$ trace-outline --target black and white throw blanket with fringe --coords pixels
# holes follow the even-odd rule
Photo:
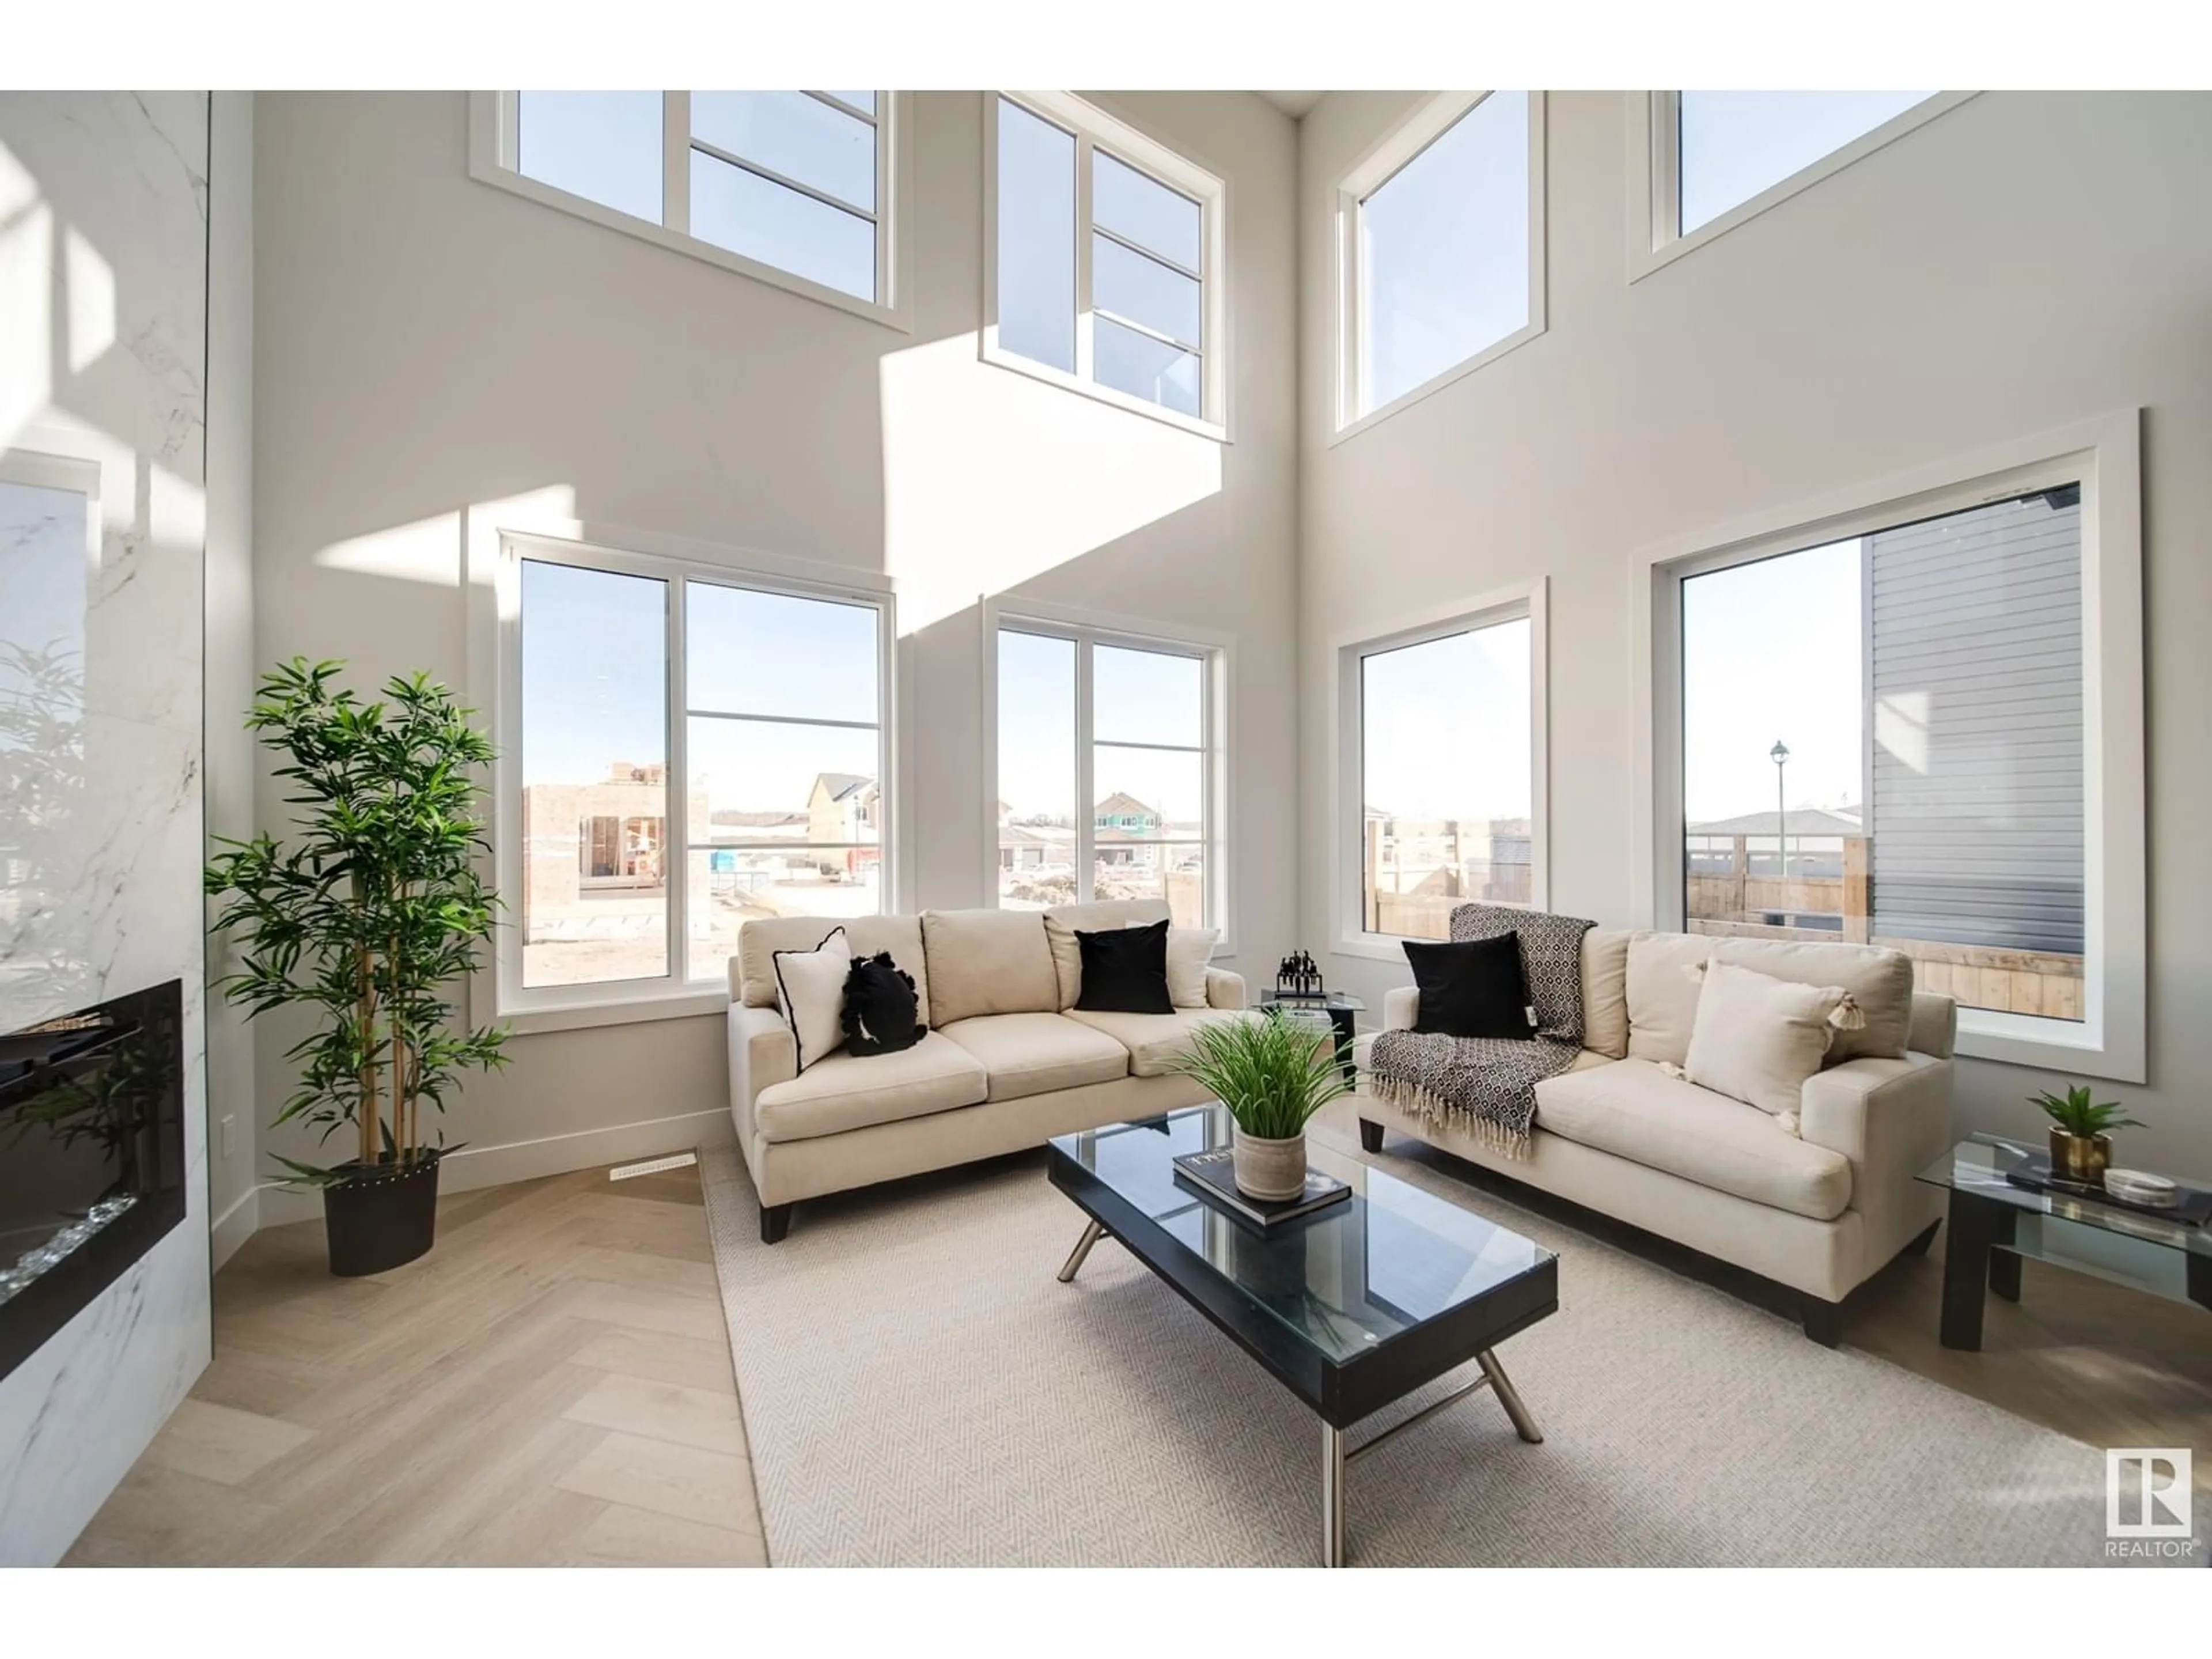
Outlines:
[[[1580,952],[1590,921],[1473,902],[1454,908],[1450,939],[1462,943],[1516,933],[1536,1024],[1528,1040],[1469,1038],[1405,1030],[1385,1030],[1371,1045],[1369,1087],[1376,1097],[1423,1121],[1476,1137],[1495,1151],[1516,1158],[1525,1152],[1536,1114],[1535,1085],[1572,1066],[1580,1051],[1585,1030]]]

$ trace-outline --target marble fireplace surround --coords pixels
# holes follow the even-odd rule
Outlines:
[[[0,732],[0,1025],[7,1030],[172,979],[183,981],[186,1218],[0,1383],[0,1565],[57,1560],[206,1365],[210,1346],[201,866],[210,100],[207,94],[11,94],[0,100],[0,719],[15,716],[13,740]],[[21,653],[46,653],[35,672]]]

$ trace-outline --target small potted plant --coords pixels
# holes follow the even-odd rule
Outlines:
[[[1296,1199],[1304,1191],[1307,1170],[1304,1128],[1310,1117],[1346,1091],[1330,1030],[1314,1028],[1272,1009],[1257,1017],[1210,1023],[1199,1028],[1176,1068],[1200,1082],[1219,1100],[1234,1121],[1233,1167],[1237,1187],[1249,1197],[1265,1202]]]
[[[2070,1086],[2063,1096],[2045,1091],[2030,1097],[2052,1121],[2050,1139],[2052,1172],[2058,1179],[2090,1187],[2101,1187],[2110,1160],[2110,1132],[2124,1127],[2145,1127],[2127,1115],[2118,1102],[2094,1103],[2092,1088],[2085,1085]]]

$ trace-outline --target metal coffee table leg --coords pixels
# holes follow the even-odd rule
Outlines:
[[[1336,1567],[1344,1564],[1346,1530],[1344,1480],[1347,1464],[1460,1401],[1486,1389],[1493,1391],[1522,1441],[1534,1444],[1543,1443],[1543,1434],[1492,1350],[1480,1350],[1474,1358],[1483,1374],[1347,1449],[1344,1431],[1323,1422],[1322,1515],[1324,1565]]]
[[[1498,1359],[1494,1351],[1484,1350],[1477,1353],[1477,1361],[1522,1439],[1529,1443],[1541,1444],[1544,1437],[1540,1430]]]
[[[1057,1275],[1058,1281],[1063,1284],[1072,1282],[1083,1265],[1094,1244],[1103,1237],[1107,1236],[1104,1228],[1095,1220],[1088,1223],[1066,1261]]]
[[[1336,1568],[1344,1565],[1346,1532],[1344,1506],[1344,1486],[1346,1460],[1343,1430],[1323,1421],[1322,1498],[1322,1561],[1325,1567]]]

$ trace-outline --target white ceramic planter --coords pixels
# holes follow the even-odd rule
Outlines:
[[[1248,1197],[1264,1201],[1280,1201],[1297,1198],[1304,1192],[1308,1166],[1304,1134],[1274,1139],[1250,1136],[1238,1127],[1233,1134],[1233,1169],[1237,1187]]]

